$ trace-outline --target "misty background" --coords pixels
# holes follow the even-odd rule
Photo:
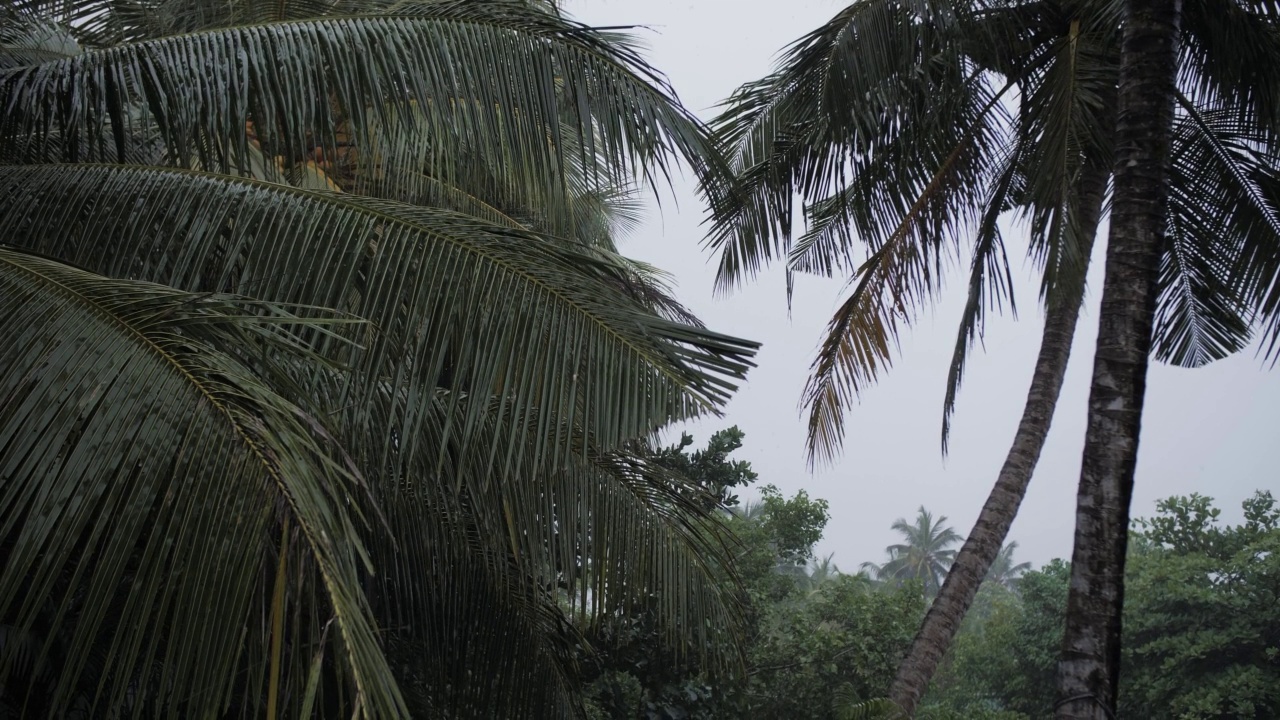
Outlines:
[[[1007,224],[1005,238],[1016,283],[1017,314],[989,315],[982,344],[970,354],[953,421],[949,455],[942,457],[940,433],[945,381],[964,299],[964,275],[952,273],[935,307],[904,332],[895,364],[847,415],[844,449],[836,463],[809,471],[804,444],[807,420],[798,403],[826,322],[844,296],[844,280],[798,275],[789,313],[781,264],[766,269],[755,281],[724,297],[713,293],[716,256],[703,248],[705,210],[687,174],[649,198],[642,226],[620,241],[623,253],[672,273],[676,296],[714,330],[763,342],[757,363],[721,418],[710,417],[684,426],[700,448],[715,430],[737,424],[746,434],[745,445],[733,457],[750,461],[763,483],[774,483],[788,496],[801,489],[830,503],[831,518],[818,551],[852,573],[863,560],[883,561],[884,547],[898,539],[888,526],[897,517],[913,518],[919,505],[949,518],[948,524],[966,536],[1002,464],[1023,407],[1043,324],[1035,267],[1025,256],[1025,230]],[[1240,502],[1259,488],[1280,492],[1280,376],[1255,346],[1235,356],[1196,370],[1153,364],[1149,377],[1132,513],[1136,517],[1154,515],[1156,499],[1195,492],[1215,497],[1225,523],[1241,521]],[[630,32],[644,44],[644,56],[669,78],[685,105],[707,121],[736,86],[767,74],[782,49],[834,15],[844,4],[828,0],[765,2],[758,0],[572,0],[562,4],[577,19],[593,26],[642,26]],[[1104,221],[1091,267],[1089,292],[1052,430],[1010,538],[1019,542],[1018,559],[1039,565],[1055,557],[1070,558],[1075,508],[1107,228]],[[953,259],[952,270],[966,271],[968,258]]]

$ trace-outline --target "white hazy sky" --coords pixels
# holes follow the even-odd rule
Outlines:
[[[787,313],[782,272],[776,267],[730,297],[713,296],[714,259],[701,249],[703,209],[689,183],[678,180],[673,194],[664,192],[661,210],[653,206],[643,226],[623,243],[623,252],[674,273],[678,297],[713,329],[763,342],[758,364],[727,409],[726,418],[709,418],[688,428],[700,446],[714,430],[736,423],[747,435],[737,457],[751,461],[763,483],[777,484],[787,495],[801,489],[830,502],[831,520],[818,550],[851,572],[864,560],[882,561],[884,547],[896,540],[888,525],[897,517],[913,517],[919,505],[944,515],[963,536],[971,527],[1004,458],[1024,402],[1042,326],[1033,267],[1019,257],[1017,228],[1006,236],[1019,287],[1016,292],[1019,317],[993,317],[987,324],[984,349],[972,354],[956,412],[950,456],[940,455],[939,432],[946,373],[962,306],[964,277],[956,274],[933,313],[925,315],[902,340],[900,360],[849,414],[844,452],[836,465],[808,472],[804,452],[805,424],[797,404],[823,328],[841,298],[842,282],[800,275],[790,318]],[[1196,371],[1153,365],[1149,379],[1132,514],[1153,515],[1157,498],[1197,492],[1215,497],[1226,521],[1239,522],[1239,502],[1259,488],[1280,492],[1280,368],[1274,371],[1252,350]],[[767,74],[782,48],[825,21],[842,7],[834,0],[571,0],[564,5],[574,17],[593,26],[640,25],[650,62],[667,74],[686,106],[707,120],[734,87]],[[1009,536],[1020,544],[1019,557],[1039,565],[1054,557],[1070,558],[1075,504],[1100,291],[1102,252],[1094,257],[1090,294],[1053,427],[1028,494]]]

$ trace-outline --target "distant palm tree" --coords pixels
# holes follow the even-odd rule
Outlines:
[[[812,560],[801,583],[801,587],[808,593],[812,594],[816,592],[825,584],[835,579],[841,575],[839,568],[832,561],[834,554],[831,553],[819,560]]]
[[[743,520],[758,521],[762,519],[764,514],[764,504],[759,501],[748,500],[731,509],[730,512]]]
[[[998,584],[1010,589],[1014,588],[1023,573],[1031,569],[1031,562],[1024,562],[1015,564],[1013,558],[1018,545],[1017,541],[1011,541],[1002,547],[995,559],[986,577],[986,582]]]
[[[935,596],[955,556],[955,550],[950,547],[963,540],[952,528],[944,526],[947,516],[934,517],[921,505],[914,523],[908,523],[905,518],[899,518],[892,524],[892,529],[902,534],[905,542],[888,546],[885,550],[890,558],[883,564],[863,563],[860,568],[874,575],[878,580],[893,582],[914,579],[923,581],[925,597]]]

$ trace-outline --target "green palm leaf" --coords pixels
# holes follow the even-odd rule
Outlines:
[[[139,102],[164,136],[171,163],[217,169],[240,168],[248,148],[248,123],[269,154],[283,157],[287,168],[315,154],[337,157],[345,133],[366,150],[378,147],[373,128],[427,129],[436,143],[454,137],[483,150],[493,166],[550,196],[566,194],[570,163],[583,163],[596,186],[623,183],[633,175],[665,175],[670,157],[680,154],[715,185],[708,172],[716,156],[699,122],[679,105],[664,78],[647,65],[621,35],[597,31],[518,2],[444,2],[401,3],[393,14],[350,15],[220,28],[88,50],[76,57],[8,71],[0,79],[6,97],[12,98],[4,135],[39,135],[54,130],[77,140],[66,148],[68,160],[116,160],[127,151],[128,132],[104,137],[103,126],[127,127],[126,107]],[[382,147],[413,152],[384,152],[376,158],[386,171],[422,170],[414,143],[382,143]],[[447,176],[457,157],[445,153],[427,166],[430,176]]]
[[[300,692],[309,670],[310,650],[292,633],[281,682],[270,679],[264,661],[273,634],[263,621],[272,613],[274,567],[286,567],[283,611],[305,626],[336,617],[341,639],[332,649],[334,680],[348,679],[370,715],[402,716],[404,704],[383,656],[359,581],[363,551],[347,502],[364,492],[312,415],[273,392],[264,379],[281,380],[266,358],[314,359],[278,323],[309,324],[265,305],[102,277],[11,249],[0,249],[0,331],[8,339],[0,357],[0,443],[4,483],[0,490],[0,537],[7,558],[0,576],[0,613],[5,623],[44,638],[38,665],[58,667],[48,698],[27,697],[56,717],[74,705],[123,714],[200,712],[237,705],[252,715],[273,683]],[[285,527],[287,548],[274,545]]]
[[[549,3],[493,2],[135,2],[131,0],[20,0],[20,8],[59,20],[84,52],[0,72],[8,105],[0,132],[0,157],[7,162],[107,159],[134,166],[0,166],[0,211],[13,243],[111,275],[164,283],[185,292],[236,293],[294,309],[289,349],[264,348],[243,359],[255,372],[269,368],[272,392],[305,411],[303,429],[350,452],[344,472],[369,484],[335,491],[358,534],[328,533],[351,566],[361,609],[381,627],[373,652],[396,672],[394,682],[351,659],[346,621],[334,614],[315,561],[276,552],[258,562],[262,636],[243,655],[261,666],[240,676],[220,675],[227,714],[297,713],[501,717],[572,717],[579,709],[576,660],[589,651],[567,613],[595,623],[637,611],[653,614],[671,649],[722,658],[740,615],[719,583],[730,564],[717,518],[687,500],[690,489],[624,453],[628,443],[673,420],[718,411],[749,364],[756,345],[706,331],[666,292],[659,272],[618,255],[613,240],[627,222],[632,187],[667,173],[670,162],[683,155],[715,194],[717,157],[702,128],[623,37],[568,22]],[[157,655],[140,659],[159,679],[138,696],[167,713],[169,675],[187,666]],[[126,695],[132,678],[90,668],[66,675]],[[261,534],[300,553],[298,523],[288,517]],[[366,668],[385,696],[361,688]],[[334,324],[333,312],[364,322]]]
[[[591,453],[591,460],[572,459],[553,468],[528,467],[512,482],[485,481],[486,454],[443,439],[448,404],[441,402],[430,408],[424,442],[448,445],[450,462],[436,477],[430,467],[410,468],[399,483],[377,485],[377,506],[385,508],[394,529],[386,539],[373,541],[370,552],[382,573],[378,600],[398,641],[426,649],[431,662],[422,682],[453,703],[498,714],[497,708],[548,707],[544,714],[559,714],[570,700],[576,654],[566,650],[583,642],[560,624],[565,621],[547,601],[557,595],[584,623],[597,623],[642,609],[651,610],[669,648],[721,664],[733,660],[722,651],[739,631],[735,601],[720,584],[731,561],[725,551],[724,530],[716,516],[687,499],[689,487],[624,453]],[[468,656],[456,656],[457,646],[448,640],[466,627]],[[502,431],[492,416],[475,430],[481,434]],[[520,652],[499,651],[520,643]],[[492,655],[476,649],[490,646],[496,650]]]
[[[543,445],[530,448],[498,432],[489,453],[499,475],[520,463],[515,453],[564,454],[579,431],[605,449],[673,420],[717,410],[748,365],[755,344],[657,318],[619,288],[626,281],[617,268],[568,243],[495,226],[442,211],[207,174],[151,168],[95,166],[42,166],[0,168],[1,214],[15,242],[110,275],[142,278],[193,291],[240,292],[269,301],[327,307],[369,320],[375,332],[360,335],[363,348],[319,338],[318,349],[354,370],[334,402],[345,416],[343,427],[366,427],[377,436],[390,426],[401,440],[397,452],[407,459],[417,453],[415,398],[438,387],[454,390],[448,401],[466,410],[449,431],[465,438],[487,410],[490,396],[502,402],[502,419],[510,428],[532,426]],[[404,386],[406,394],[387,395],[386,422],[371,426],[364,410],[388,378]],[[388,451],[385,435],[372,444]]]
[[[153,278],[194,290],[237,289],[274,302],[327,305],[372,323],[303,335],[332,364],[322,371],[288,368],[290,386],[327,416],[371,482],[372,501],[359,504],[367,518],[385,518],[388,531],[366,534],[367,551],[378,574],[368,590],[392,657],[430,657],[401,678],[416,708],[431,698],[460,712],[560,713],[573,706],[573,636],[545,591],[562,583],[579,595],[578,609],[595,614],[622,612],[658,597],[659,620],[673,646],[706,651],[699,638],[733,632],[735,616],[712,571],[726,566],[714,519],[695,515],[679,493],[611,459],[608,450],[667,421],[716,408],[747,364],[754,345],[656,317],[635,290],[630,268],[604,249],[490,225],[455,213],[190,171],[83,165],[10,167],[0,170],[5,219],[21,243],[115,273]],[[471,628],[472,640],[463,645],[450,641],[462,627]],[[497,694],[479,678],[506,678]]]
[[[1176,122],[1171,165],[1170,230],[1160,266],[1157,323],[1167,331],[1156,335],[1153,351],[1158,359],[1184,366],[1199,366],[1241,350],[1250,342],[1253,331],[1250,305],[1260,308],[1266,302],[1248,287],[1253,280],[1238,282],[1232,278],[1243,271],[1247,277],[1264,277],[1268,266],[1256,252],[1263,247],[1280,247],[1280,212],[1266,188],[1273,183],[1280,158],[1274,157],[1275,140],[1229,111],[1204,111],[1182,96]],[[1241,253],[1252,259],[1246,264],[1240,264]]]
[[[67,30],[57,24],[39,16],[34,16],[11,7],[0,9],[0,71],[78,55],[80,50],[75,40]]]
[[[1015,146],[1005,149],[1002,170],[992,183],[977,228],[967,296],[948,373],[944,402],[942,432],[942,446],[944,454],[948,447],[951,415],[954,411],[969,350],[981,336],[984,326],[986,313],[990,308],[999,309],[1006,300],[1016,316],[1016,305],[1012,291],[1013,281],[998,221],[1001,215],[1011,208],[1011,197],[1016,192],[1015,185],[1019,177],[1019,166],[1017,155],[1021,148]]]

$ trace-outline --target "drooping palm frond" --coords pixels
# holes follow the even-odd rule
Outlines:
[[[1115,85],[1117,81],[1119,15],[1115,3],[1089,2],[1082,8],[1045,4],[1045,9],[1026,30],[1036,52],[1046,55],[1041,63],[1028,58],[1017,59],[1019,96],[1018,127],[1023,179],[1017,203],[1029,222],[1028,254],[1042,270],[1041,294],[1046,300],[1061,286],[1072,289],[1083,284],[1094,239],[1096,222],[1083,222],[1081,183],[1091,169],[1111,169]]]
[[[347,370],[295,378],[295,384],[322,408],[373,484],[375,501],[363,514],[390,517],[391,533],[368,538],[374,570],[389,583],[371,598],[380,620],[397,629],[392,647],[435,648],[439,660],[410,674],[435,697],[484,713],[502,707],[513,713],[571,705],[564,643],[572,643],[546,604],[545,585],[563,582],[577,589],[590,577],[593,608],[625,608],[642,598],[661,597],[659,618],[671,639],[732,631],[733,617],[708,565],[716,558],[714,522],[679,503],[679,492],[657,492],[634,471],[623,475],[594,466],[601,453],[672,419],[716,409],[755,346],[656,317],[628,289],[627,269],[600,249],[492,225],[447,212],[208,174],[155,168],[76,165],[7,167],[0,171],[5,220],[17,242],[97,268],[205,292],[236,289],[273,302],[326,305],[370,321],[342,341],[325,335],[307,336],[319,352]],[[474,628],[473,655],[459,656],[460,645],[444,642],[463,625]],[[508,676],[511,692],[485,694],[474,679]],[[436,579],[406,599],[391,591],[421,582],[424,575]],[[526,650],[512,657],[497,651],[516,637]],[[451,579],[448,569],[464,558],[470,569]],[[506,606],[507,620],[484,619]],[[559,553],[585,557],[583,567]]]
[[[346,492],[344,510],[358,519],[360,558],[359,588],[380,628],[376,649],[391,667],[409,713],[452,717],[570,717],[579,710],[575,661],[587,651],[563,608],[599,618],[644,609],[673,651],[714,655],[732,639],[738,614],[721,584],[729,566],[717,517],[688,500],[690,490],[624,454],[625,443],[675,419],[718,410],[749,364],[755,345],[706,331],[666,291],[656,270],[618,256],[613,239],[628,217],[627,193],[683,157],[714,188],[717,157],[700,126],[623,36],[569,22],[549,3],[320,1],[19,0],[18,6],[54,18],[82,47],[79,56],[0,71],[7,104],[0,134],[0,157],[6,162],[107,159],[136,166],[33,166],[0,168],[0,207],[17,243],[120,277],[148,279],[199,293],[237,292],[296,309],[297,341],[315,362],[282,362],[272,387],[301,406],[350,453],[351,471],[367,480],[367,492]],[[270,669],[236,681],[227,714],[343,715],[393,716],[348,681],[341,625],[316,612],[266,615],[272,645],[247,647],[244,662]],[[119,676],[81,671],[79,678],[162,705],[168,696]],[[365,323],[321,327],[305,319],[335,311]],[[262,565],[267,580],[293,575],[297,561]],[[147,657],[127,648],[120,657],[143,664]]]
[[[1079,22],[1066,34],[1052,18],[1035,18],[1055,31],[1019,36],[1012,24],[992,21],[1000,12],[982,3],[938,5],[867,1],[855,2],[838,17],[796,45],[772,76],[739,91],[715,126],[733,149],[741,183],[734,203],[714,207],[716,225],[708,242],[722,248],[722,278],[737,278],[735,267],[756,268],[775,253],[754,239],[764,236],[790,252],[789,269],[828,274],[852,271],[851,294],[830,322],[803,397],[810,416],[810,461],[829,459],[840,446],[843,414],[859,392],[891,364],[897,336],[941,285],[944,259],[976,238],[970,296],[948,382],[943,421],[944,444],[966,353],[980,331],[985,308],[1013,300],[994,221],[1004,212],[1023,205],[1049,208],[1036,217],[1047,288],[1057,288],[1061,252],[1077,261],[1088,252],[1061,246],[1085,235],[1076,184],[1086,140],[1105,135],[1105,103],[1100,100],[1098,63],[1081,46]],[[1066,115],[1008,116],[1007,98],[1014,89],[1022,98],[1065,83],[1081,88],[1063,99]],[[807,202],[808,231],[791,248],[788,207],[797,193]],[[917,55],[931,60],[921,77],[902,50],[914,43]],[[894,40],[863,38],[871,26]],[[1011,49],[992,55],[992,41],[999,38]],[[1083,269],[1069,273],[1072,286],[1083,283]],[[862,136],[876,136],[875,144],[860,145]],[[866,247],[867,261],[857,261],[860,246]],[[917,107],[919,117],[897,118]],[[1059,166],[1038,168],[1049,157]],[[732,232],[738,244],[724,245]],[[1105,165],[1101,154],[1088,161]]]
[[[319,343],[353,368],[343,411],[354,426],[365,426],[362,409],[386,378],[406,383],[409,395],[391,400],[387,427],[396,429],[402,456],[413,457],[417,416],[410,398],[438,387],[454,389],[449,401],[469,410],[451,431],[465,437],[493,396],[501,401],[512,427],[531,425],[544,444],[531,449],[514,443],[500,449],[551,457],[568,451],[575,433],[583,433],[603,448],[642,435],[667,422],[716,409],[748,365],[755,344],[660,319],[619,291],[619,271],[578,247],[444,212],[363,198],[300,190],[267,183],[185,171],[109,166],[17,166],[0,169],[1,212],[15,242],[115,276],[143,278],[194,291],[243,292],[264,300],[329,307],[369,320],[374,331],[357,352],[349,343]],[[519,458],[490,449],[499,474]],[[510,441],[497,433],[493,442]]]
[[[11,109],[5,118],[4,135],[41,135],[56,130],[68,138],[66,153],[71,160],[116,160],[127,151],[129,133],[101,134],[106,123],[125,129],[129,120],[123,109],[137,103],[146,108],[163,135],[171,163],[232,171],[243,166],[250,128],[269,154],[283,157],[287,168],[317,154],[338,158],[345,146],[340,134],[364,150],[384,149],[365,159],[394,174],[422,170],[446,181],[459,155],[430,156],[424,169],[419,143],[388,142],[384,132],[427,129],[431,143],[458,137],[523,186],[543,188],[546,196],[565,195],[569,163],[582,163],[593,171],[587,178],[598,187],[665,175],[672,158],[683,157],[712,185],[716,155],[700,123],[679,105],[664,78],[644,62],[623,35],[595,30],[517,2],[461,2],[449,1],[398,4],[395,13],[359,14],[221,28],[91,49],[75,57],[8,71],[0,79]]]
[[[1271,70],[1280,64],[1280,7],[1272,0],[1246,0],[1223,3],[1205,2],[1188,2],[1184,9],[1182,41],[1180,45],[1178,85],[1183,94],[1196,99],[1206,107],[1233,108],[1238,121],[1274,131],[1280,126],[1280,89]]]
[[[1242,350],[1251,340],[1253,316],[1247,301],[1256,298],[1232,279],[1242,269],[1237,258],[1249,248],[1280,247],[1280,209],[1266,193],[1280,167],[1275,135],[1258,131],[1255,125],[1238,120],[1233,112],[1198,109],[1187,97],[1181,95],[1172,151],[1169,233],[1160,268],[1157,324],[1167,331],[1156,335],[1153,351],[1158,359],[1193,368]],[[1262,267],[1256,255],[1249,260]]]
[[[859,165],[881,168],[872,187],[882,191],[893,173],[901,172],[927,186],[940,163],[955,147],[931,139],[963,134],[970,123],[952,123],[950,113],[967,109],[975,85],[969,69],[947,40],[957,23],[956,9],[949,3],[856,2],[789,48],[772,75],[742,87],[725,102],[725,110],[712,124],[728,149],[740,182],[722,204],[712,206],[713,224],[707,243],[721,253],[719,283],[724,290],[753,275],[765,263],[790,252],[795,194],[812,201],[844,193],[849,178],[860,178]],[[888,219],[892,208],[904,211],[919,199],[909,193],[873,198],[864,197],[866,190],[856,199],[873,205],[858,218],[882,231],[875,236],[883,241],[899,223]],[[929,139],[923,147],[902,138]],[[902,82],[904,77],[918,77],[919,83]]]
[[[79,54],[80,49],[73,36],[62,26],[45,18],[27,13],[12,7],[0,8],[0,71],[69,57]]]
[[[878,698],[867,700],[861,699],[852,684],[847,683],[837,688],[833,694],[832,707],[838,720],[903,720],[906,716],[898,705],[886,698]]]
[[[970,193],[984,157],[975,140],[977,133],[953,146],[949,155],[936,160],[938,164],[913,205],[902,209],[895,226],[884,241],[869,239],[870,257],[853,273],[849,284],[853,291],[828,323],[826,336],[813,363],[802,401],[809,409],[808,451],[811,462],[832,460],[843,438],[844,413],[862,389],[875,382],[879,374],[891,365],[900,328],[913,322],[922,304],[934,297],[941,287],[948,248],[944,239],[955,237],[967,218],[952,211],[956,202],[954,190]]]
[[[393,531],[369,542],[369,554],[380,572],[370,597],[386,627],[394,656],[414,659],[408,677],[411,695],[434,698],[440,706],[461,716],[515,716],[558,717],[571,715],[576,701],[577,660],[589,651],[575,629],[646,611],[671,652],[695,656],[711,667],[734,661],[731,651],[740,613],[723,583],[731,563],[718,519],[711,510],[690,500],[688,487],[627,454],[612,453],[554,468],[531,468],[506,483],[475,478],[488,461],[483,452],[462,452],[457,441],[448,444],[451,464],[436,474],[431,467],[410,468],[399,482],[373,484],[377,507],[384,509]],[[430,407],[426,442],[441,442],[446,402]],[[479,432],[495,432],[498,424],[487,421]],[[579,618],[571,626],[562,607]]]
[[[825,26],[795,45],[773,75],[736,93],[715,126],[732,148],[743,179],[739,205],[713,208],[717,221],[709,242],[721,248],[721,285],[749,276],[776,252],[790,254],[789,269],[825,273],[855,266],[852,236],[862,236],[870,254],[853,276],[851,295],[832,319],[803,397],[810,410],[810,459],[829,458],[841,442],[843,407],[891,361],[899,324],[911,322],[918,303],[936,291],[947,239],[966,221],[944,210],[958,192],[974,192],[983,146],[992,139],[988,131],[1000,108],[979,78],[949,53],[945,30],[915,20],[915,9],[893,3],[855,3]],[[810,229],[792,249],[790,208],[794,193],[809,198]],[[922,83],[908,84],[895,79],[915,66],[919,56],[934,56]],[[886,53],[878,57],[867,51],[868,42]]]
[[[1016,304],[1013,293],[1013,281],[1002,234],[998,223],[999,217],[1012,208],[1012,198],[1017,192],[1016,186],[1021,165],[1017,160],[1020,144],[1006,148],[1000,163],[1003,168],[990,185],[977,226],[966,301],[957,333],[957,338],[948,372],[943,408],[943,417],[941,434],[943,453],[948,449],[950,422],[957,400],[969,351],[982,335],[988,310],[1001,310],[1005,301],[1016,316]]]
[[[269,690],[283,688],[298,698],[307,682],[314,647],[301,644],[296,628],[337,622],[328,642],[330,683],[342,683],[373,715],[395,717],[405,714],[397,684],[380,650],[372,615],[360,586],[364,551],[348,502],[367,493],[316,415],[276,393],[278,361],[317,362],[297,336],[280,328],[316,324],[282,313],[278,306],[98,276],[40,257],[6,248],[0,250],[0,332],[8,339],[0,353],[0,477],[0,537],[6,560],[0,572],[1,622],[40,639],[35,668],[44,668],[45,680],[30,683],[11,677],[4,682],[32,713],[59,717],[72,708],[106,714],[260,713]],[[14,648],[6,642],[0,666],[7,666]],[[261,659],[284,656],[268,668]]]

